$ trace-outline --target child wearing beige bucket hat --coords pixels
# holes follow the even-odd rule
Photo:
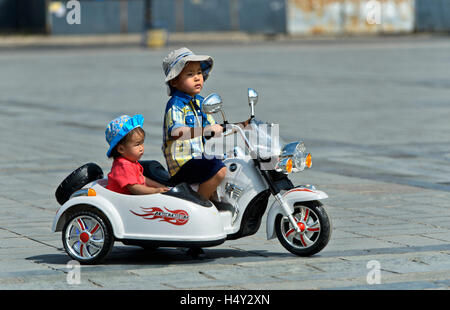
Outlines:
[[[204,81],[208,78],[213,66],[213,60],[211,56],[197,55],[187,48],[183,47],[169,53],[163,60],[163,67],[168,93],[171,97],[167,103],[165,111],[164,123],[163,144],[162,148],[171,178],[171,182],[176,183],[185,182],[189,184],[199,183],[199,194],[209,200],[226,174],[226,167],[218,158],[207,159],[203,154],[204,133],[213,131],[215,136],[220,136],[223,130],[221,126],[215,123],[214,119],[211,115],[207,115],[200,110],[204,98],[199,95],[203,87]]]
[[[203,145],[205,141],[204,134],[213,133],[216,137],[222,135],[223,127],[215,122],[213,117],[202,112],[201,107],[204,99],[200,94],[204,83],[209,77],[213,64],[212,56],[202,55],[197,55],[187,48],[183,47],[169,53],[163,60],[163,67],[168,93],[171,97],[167,103],[165,111],[162,149],[165,157],[172,182],[177,183],[185,182],[189,184],[199,184],[198,193],[207,199],[212,200],[216,204],[213,198],[215,191],[226,175],[226,167],[219,158],[205,158]],[[239,123],[244,126],[248,125],[249,120]]]
[[[203,77],[203,81],[206,81],[213,66],[213,61],[212,57],[204,55],[196,55],[190,50],[184,47],[173,51],[166,56],[163,61],[163,68],[165,75],[165,82],[168,87],[168,95],[172,95],[174,87],[172,87],[173,80],[177,78],[189,62],[195,62],[199,63],[202,73]]]

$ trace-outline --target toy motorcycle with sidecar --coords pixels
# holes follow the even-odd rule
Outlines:
[[[85,164],[71,173],[57,188],[55,195],[61,206],[57,212],[52,227],[53,232],[62,232],[62,243],[68,255],[81,263],[92,264],[101,262],[111,250],[115,241],[146,248],[167,247],[199,248],[217,246],[228,240],[236,239],[255,234],[259,229],[271,196],[275,198],[269,209],[266,221],[267,240],[277,237],[284,248],[297,256],[308,256],[318,253],[327,245],[331,235],[331,222],[320,200],[327,198],[327,194],[310,185],[294,186],[287,176],[311,167],[311,155],[307,153],[303,142],[281,143],[271,131],[276,132],[275,125],[259,121],[255,118],[254,108],[258,98],[256,91],[248,89],[248,100],[251,110],[251,119],[247,128],[226,122],[220,95],[212,94],[205,98],[201,108],[204,113],[222,113],[224,132],[222,136],[208,139],[204,149],[222,153],[223,161],[227,168],[227,175],[217,189],[217,203],[206,200],[195,191],[195,186],[184,183],[171,185],[167,170],[157,161],[141,161],[146,176],[172,188],[165,193],[146,195],[124,195],[106,189],[107,180],[99,166],[93,163]],[[223,151],[218,145],[225,146]]]

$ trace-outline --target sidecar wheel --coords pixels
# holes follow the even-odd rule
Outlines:
[[[322,250],[328,243],[331,236],[331,223],[327,214],[319,201],[311,201],[307,202],[302,202],[294,205],[294,211],[293,215],[301,231],[300,233],[295,230],[287,217],[282,216],[281,214],[276,217],[275,222],[275,229],[277,237],[281,244],[290,252],[299,256],[310,256],[315,254]]]
[[[62,231],[62,239],[63,245],[68,255],[83,264],[95,264],[101,262],[108,255],[112,248],[114,243],[114,239],[112,229],[110,224],[103,214],[90,210],[81,210],[71,215],[65,224]]]

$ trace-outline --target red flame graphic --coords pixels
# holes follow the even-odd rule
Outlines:
[[[132,213],[145,219],[152,220],[156,219],[160,219],[160,221],[167,222],[174,225],[183,225],[187,223],[189,219],[188,213],[184,210],[171,210],[164,208],[167,211],[164,211],[160,208],[156,207],[150,208],[146,208],[140,207],[143,212],[142,214],[137,213],[131,210],[129,211]]]

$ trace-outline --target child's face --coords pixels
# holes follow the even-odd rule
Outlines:
[[[118,144],[117,149],[118,153],[123,157],[124,157],[129,160],[135,162],[139,160],[142,156],[144,153],[144,135],[143,135],[139,133],[135,132],[132,136],[127,142],[122,144]]]
[[[193,97],[194,96],[200,93],[203,87],[204,80],[200,64],[200,62],[188,62],[181,73],[173,80],[171,82],[172,87],[173,87]]]

